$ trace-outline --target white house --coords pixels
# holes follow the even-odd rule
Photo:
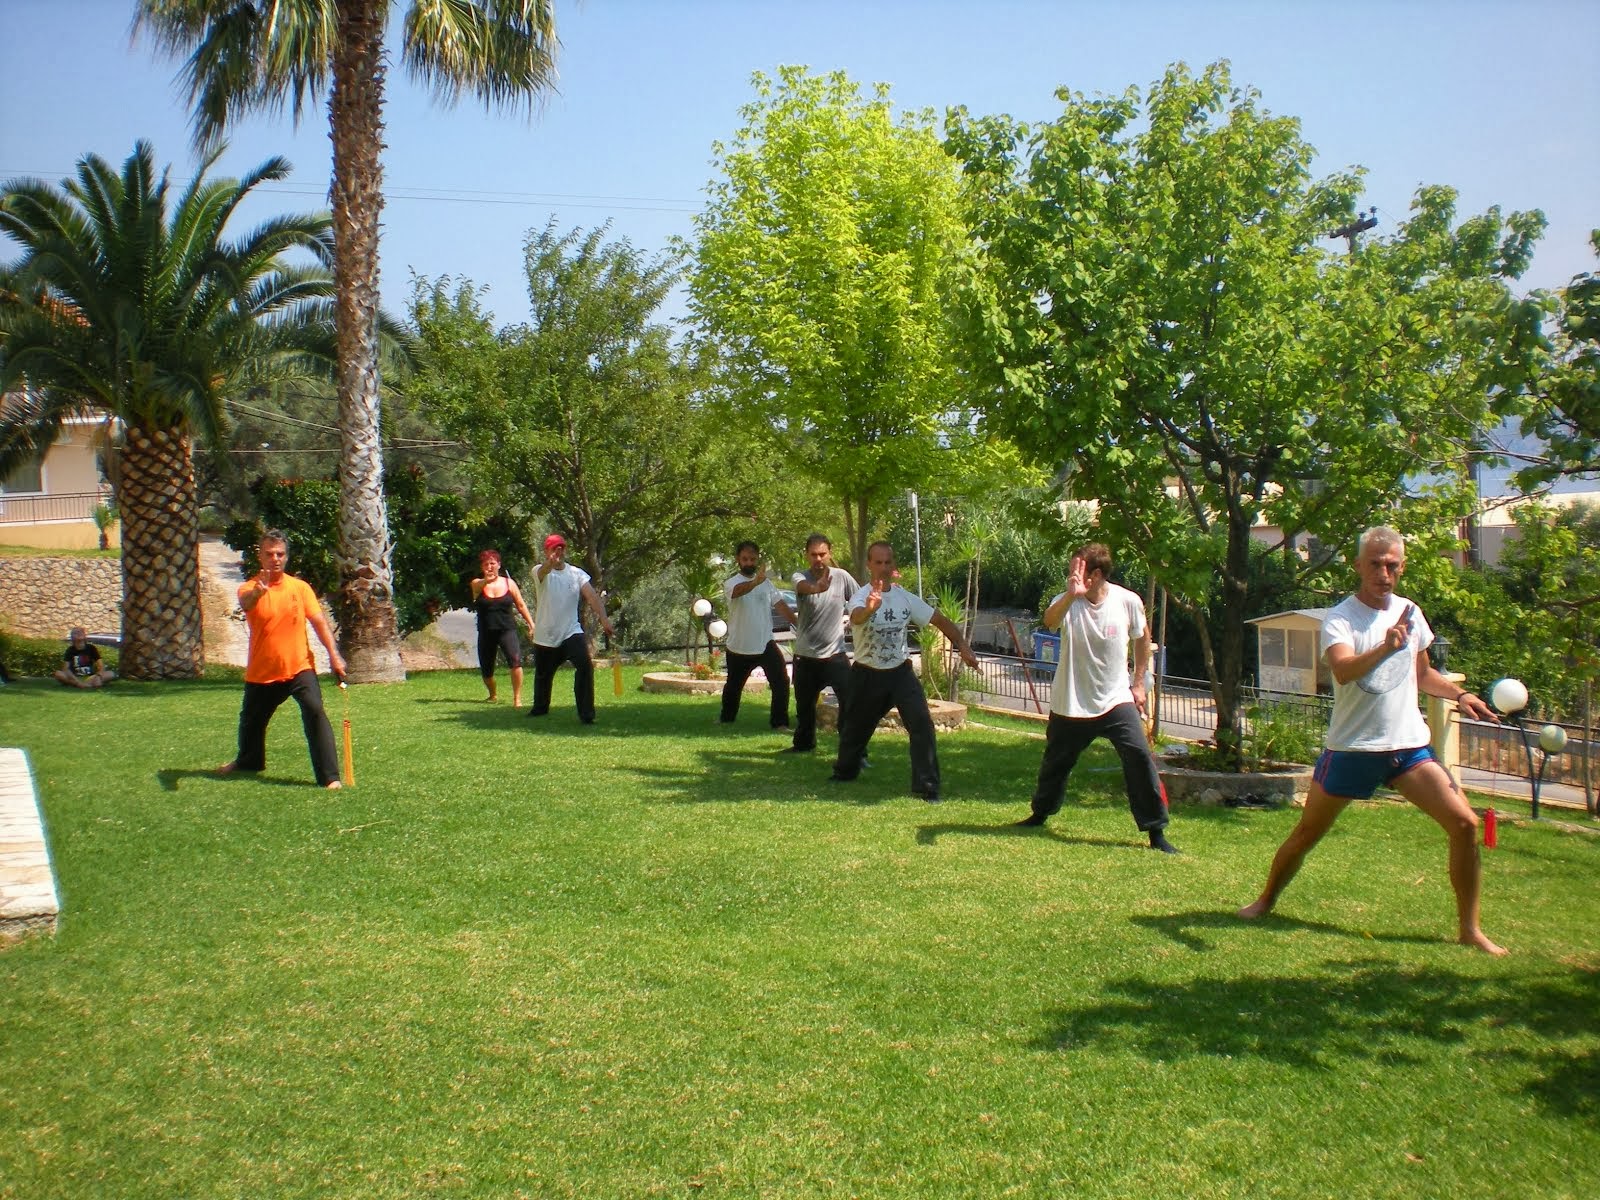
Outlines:
[[[59,437],[40,461],[19,469],[0,479],[0,544],[61,549],[82,549],[98,547],[99,533],[91,514],[96,505],[108,502],[111,492],[100,476],[97,455],[97,438],[104,421],[95,417],[78,417],[67,420]],[[119,532],[114,526],[109,535],[114,543]]]

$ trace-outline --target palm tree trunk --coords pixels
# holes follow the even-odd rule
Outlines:
[[[375,0],[357,0],[339,4],[339,29],[329,104],[333,157],[332,205],[335,231],[336,329],[338,352],[338,403],[341,440],[339,538],[340,586],[336,601],[343,653],[353,682],[397,682],[405,679],[393,592],[392,544],[388,530],[383,482],[378,362],[379,228],[382,205],[382,114],[385,69],[382,44],[385,5]]]
[[[204,658],[198,551],[197,496],[189,438],[171,431],[128,426],[121,455],[121,487],[117,498],[123,525],[123,622],[119,669],[125,677],[136,679],[193,679],[203,674]]]

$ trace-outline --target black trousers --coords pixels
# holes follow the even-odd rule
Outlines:
[[[1162,829],[1169,823],[1165,795],[1135,704],[1124,703],[1095,718],[1069,719],[1052,712],[1047,727],[1047,742],[1032,800],[1033,813],[1048,817],[1062,808],[1067,779],[1082,752],[1098,737],[1107,738],[1120,758],[1132,816],[1140,830]]]
[[[503,655],[509,667],[514,669],[521,666],[521,653],[518,633],[514,629],[479,631],[478,656],[481,675],[486,680],[491,679],[495,672],[497,653]]]
[[[549,713],[555,674],[563,662],[570,662],[574,670],[574,698],[579,719],[586,724],[595,721],[594,669],[585,635],[576,632],[556,647],[547,647],[535,644],[533,648],[534,666],[534,684],[531,716],[543,716]]]
[[[824,688],[831,688],[839,702],[838,729],[844,728],[851,701],[851,665],[847,656],[841,653],[825,658],[796,656],[794,660],[794,689],[796,704],[796,724],[792,745],[798,750],[813,750],[816,742],[816,715],[817,703]]]
[[[789,681],[786,664],[775,640],[769,640],[760,655],[748,655],[727,651],[726,681],[722,692],[720,720],[726,723],[736,720],[740,706],[744,684],[757,666],[761,667],[767,680],[771,699],[770,710],[770,722],[773,728],[787,728],[789,724]]]
[[[270,683],[245,683],[238,733],[238,749],[234,764],[240,771],[262,771],[265,767],[265,737],[270,720],[278,708],[291,697],[298,703],[317,784],[325,785],[339,779],[339,768],[333,732],[324,709],[317,674],[306,669],[288,680]]]
[[[938,796],[940,783],[935,731],[924,690],[909,660],[890,670],[878,670],[856,663],[851,667],[851,701],[848,715],[841,718],[839,749],[833,772],[834,779],[852,780],[859,774],[861,763],[878,722],[894,707],[910,738],[911,790],[917,794]]]

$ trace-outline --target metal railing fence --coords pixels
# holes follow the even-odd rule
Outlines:
[[[0,492],[0,524],[33,524],[49,522],[91,520],[94,507],[105,500],[100,492],[67,493],[48,495],[17,495]]]

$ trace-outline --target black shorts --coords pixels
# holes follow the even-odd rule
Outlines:
[[[484,678],[493,676],[497,649],[503,654],[508,665],[513,668],[521,667],[519,638],[514,629],[500,631],[479,632],[478,653],[481,673]]]

